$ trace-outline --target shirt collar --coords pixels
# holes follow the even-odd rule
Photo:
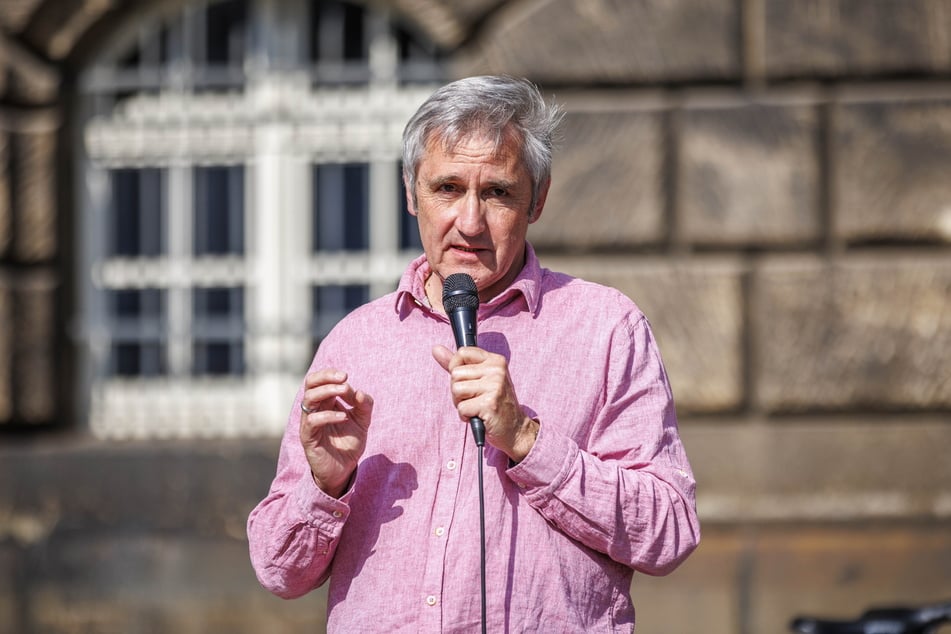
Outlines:
[[[487,303],[480,305],[479,313],[490,312],[520,296],[524,300],[526,307],[533,315],[537,313],[542,284],[543,272],[532,245],[526,241],[525,246],[525,264],[512,284]],[[396,293],[395,308],[402,318],[413,305],[431,308],[425,289],[425,282],[431,273],[431,268],[425,256],[421,255],[410,263],[404,272]]]

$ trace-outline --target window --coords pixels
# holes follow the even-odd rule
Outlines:
[[[314,252],[361,250],[369,247],[369,206],[368,202],[369,164],[325,164],[316,166],[314,172],[314,203],[313,246]]]
[[[108,44],[80,79],[85,134],[80,153],[82,229],[80,233],[81,335],[85,348],[90,427],[101,437],[269,435],[281,432],[294,394],[317,345],[339,319],[357,306],[394,289],[407,262],[421,251],[414,218],[406,214],[399,165],[400,136],[406,121],[441,79],[439,52],[398,24],[391,15],[362,3],[296,0],[189,1],[172,13],[158,14]]]
[[[312,346],[314,350],[338,321],[351,311],[369,300],[369,286],[360,284],[332,285],[313,286],[312,295],[312,313],[313,317],[311,329]]]

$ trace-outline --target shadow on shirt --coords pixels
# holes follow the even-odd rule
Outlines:
[[[352,569],[342,572],[336,564],[332,573],[348,580],[340,586],[344,591],[341,598],[345,597],[349,590],[349,581],[360,575],[366,562],[374,554],[382,525],[400,518],[405,511],[398,501],[410,498],[418,487],[418,478],[416,468],[408,462],[395,463],[383,454],[375,454],[362,459],[354,486],[354,497],[350,500],[351,514],[346,528],[341,535],[341,548],[346,547],[349,551],[347,560],[352,563]]]

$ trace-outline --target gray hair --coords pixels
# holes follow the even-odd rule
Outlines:
[[[407,187],[416,201],[416,173],[430,141],[435,135],[451,148],[469,134],[477,132],[495,138],[496,147],[500,148],[508,134],[515,134],[521,146],[522,161],[530,173],[532,181],[532,200],[529,212],[533,213],[542,187],[550,179],[554,134],[564,114],[557,105],[546,103],[537,87],[529,80],[504,76],[480,76],[459,80],[443,86],[428,98],[409,121],[404,129],[402,147],[403,172]]]

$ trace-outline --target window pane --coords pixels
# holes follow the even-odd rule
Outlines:
[[[109,238],[109,256],[159,256],[163,249],[163,202],[162,171],[156,168],[147,169],[116,169],[111,172],[112,194],[112,202],[110,210],[111,221],[111,234]]]
[[[245,372],[244,353],[244,288],[202,288],[193,290],[193,375],[239,375]]]
[[[369,169],[366,164],[329,164],[316,166],[314,172],[315,203],[313,244],[316,251],[365,250],[369,247],[369,210],[368,203]]]
[[[399,202],[398,207],[400,232],[399,241],[399,249],[422,252],[422,245],[419,233],[417,218],[409,214],[406,197],[406,191],[402,176],[402,165],[397,165],[399,188]]]
[[[311,58],[318,62],[355,61],[368,59],[365,26],[365,12],[362,6],[332,0],[312,3],[311,21],[312,25],[312,35]]]
[[[244,171],[242,166],[213,166],[195,168],[194,173],[195,210],[194,215],[194,254],[199,255],[215,255],[242,254],[244,249]]]
[[[246,2],[242,0],[229,0],[209,5],[205,18],[206,32],[206,59],[209,64],[214,64],[238,66],[242,65],[244,57],[246,32]]]
[[[107,316],[112,341],[109,364],[110,374],[121,376],[156,376],[167,372],[165,344],[166,323],[165,314],[165,292],[158,289],[111,290],[107,296]]]

